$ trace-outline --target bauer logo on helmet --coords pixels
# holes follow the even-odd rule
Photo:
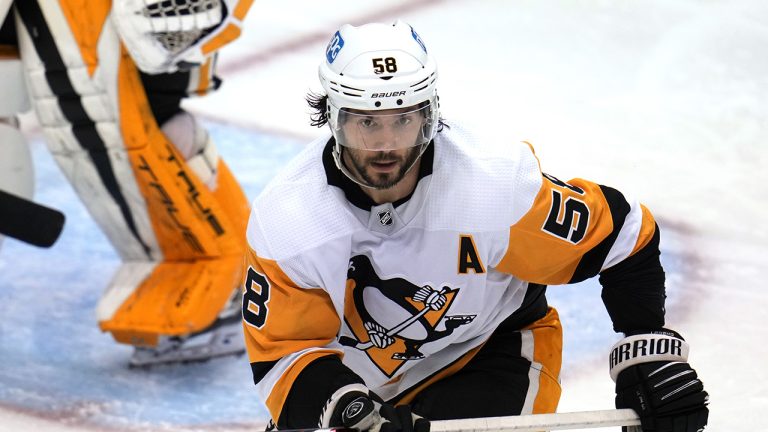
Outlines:
[[[371,98],[383,98],[401,96],[405,95],[406,91],[402,90],[404,91],[397,91],[381,93],[373,93],[371,94]]]

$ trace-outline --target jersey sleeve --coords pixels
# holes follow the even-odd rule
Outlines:
[[[608,290],[610,300],[605,302],[617,330],[624,331],[625,327],[659,327],[659,316],[663,325],[664,278],[658,255],[658,228],[650,211],[636,200],[630,199],[616,189],[579,178],[564,182],[537,169],[518,174],[519,178],[540,176],[541,180],[539,190],[515,202],[526,204],[521,217],[509,228],[509,246],[496,268],[530,282],[551,285],[574,283],[601,274],[604,301]],[[627,283],[641,273],[649,275],[645,284]],[[628,323],[619,323],[616,319],[629,314],[638,318]],[[632,303],[633,299],[650,309],[645,311]],[[629,301],[615,301],[623,295]],[[534,157],[532,147],[529,156]]]
[[[340,320],[326,290],[302,288],[287,275],[276,261],[261,257],[250,246],[246,258],[242,312],[246,347],[255,383],[260,396],[265,402],[274,419],[278,419],[294,383],[303,370],[315,360],[328,356],[341,357],[341,348],[333,346],[340,326]]]

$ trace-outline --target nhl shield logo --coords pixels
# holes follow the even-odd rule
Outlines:
[[[390,210],[385,210],[387,211],[382,211],[378,213],[379,220],[380,224],[384,226],[388,226],[392,225],[393,221],[393,219]]]

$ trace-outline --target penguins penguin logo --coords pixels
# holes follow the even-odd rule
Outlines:
[[[356,337],[343,336],[339,338],[340,343],[364,351],[381,370],[390,377],[404,362],[425,358],[420,349],[424,344],[443,338],[453,333],[457,327],[471,323],[476,315],[461,315],[445,316],[459,289],[446,286],[435,288],[429,285],[418,285],[402,278],[382,279],[377,273],[369,257],[364,255],[357,255],[350,259],[347,278],[347,297],[352,299],[345,307],[345,321]],[[442,321],[444,329],[437,328]]]

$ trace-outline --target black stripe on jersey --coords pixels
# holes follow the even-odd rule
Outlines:
[[[602,293],[602,298],[611,319],[616,332],[629,333],[638,330],[661,329],[664,325],[665,305],[665,276],[663,268],[660,262],[660,252],[659,248],[660,236],[658,225],[656,225],[653,237],[644,247],[631,256],[601,273],[599,280],[603,288]]]
[[[274,361],[256,362],[250,363],[252,371],[254,384],[258,384],[274,366],[278,360]]]
[[[294,382],[282,407],[277,424],[279,429],[294,429],[309,428],[316,429],[324,406],[333,393],[342,387],[352,384],[364,384],[363,380],[349,368],[342,363],[340,357],[333,355],[328,355],[314,360],[301,371]]]
[[[37,53],[44,65],[46,79],[51,89],[56,96],[60,107],[65,117],[72,124],[72,132],[82,147],[86,149],[97,170],[102,182],[119,208],[128,227],[134,236],[141,245],[146,255],[151,257],[151,250],[139,234],[127,201],[119,186],[115,173],[110,162],[105,144],[100,136],[92,119],[87,114],[80,98],[68,76],[67,68],[57,50],[57,46],[37,1],[30,0],[14,2],[19,14],[33,41]]]
[[[322,160],[328,184],[340,188],[344,193],[348,201],[357,207],[366,211],[370,211],[371,207],[378,205],[362,190],[362,187],[354,182],[341,172],[336,165],[332,153],[335,142],[335,138],[330,138],[323,152]],[[434,140],[427,147],[421,157],[421,161],[419,169],[418,180],[432,174],[434,155]],[[411,198],[413,191],[407,196],[393,203],[393,206],[396,207],[406,202]]]
[[[601,242],[583,255],[573,275],[568,283],[574,283],[582,281],[597,275],[600,271],[611,248],[615,242],[628,214],[632,208],[621,193],[617,190],[606,186],[600,185],[601,190],[606,200],[609,207],[613,224],[613,231]]]

